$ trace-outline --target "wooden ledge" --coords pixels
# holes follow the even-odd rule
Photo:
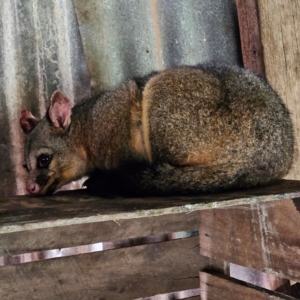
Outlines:
[[[58,249],[83,245],[88,245],[101,242],[115,242],[127,239],[137,239],[149,236],[165,235],[169,236],[177,232],[191,232],[199,230],[199,213],[209,211],[213,208],[229,208],[220,211],[231,211],[238,205],[245,205],[249,207],[255,207],[269,202],[274,204],[278,199],[278,205],[291,199],[300,198],[300,181],[281,181],[276,185],[255,189],[219,194],[214,194],[189,197],[166,197],[114,199],[106,199],[88,196],[84,190],[64,192],[48,197],[33,198],[26,196],[0,198],[0,255],[12,255],[52,249]]]
[[[35,198],[26,196],[4,197],[0,197],[0,234],[26,230],[30,230],[61,226],[100,222],[141,218],[168,215],[172,214],[189,213],[196,211],[217,208],[223,208],[246,204],[261,203],[271,201],[296,198],[300,197],[300,181],[283,180],[274,185],[265,187],[218,194],[210,194],[196,196],[180,197],[125,198],[105,199],[87,195],[84,190],[61,192],[51,196]]]

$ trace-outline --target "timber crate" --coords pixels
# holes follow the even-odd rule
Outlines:
[[[296,299],[291,296],[297,297],[297,282],[300,278],[300,181],[282,181],[272,186],[229,193],[205,195],[189,197],[106,199],[88,196],[84,190],[64,192],[51,196],[37,198],[21,196],[0,199],[0,299],[185,299],[249,299]]]

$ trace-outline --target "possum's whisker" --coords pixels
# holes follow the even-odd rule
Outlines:
[[[51,178],[55,177],[56,174],[57,176],[57,172],[56,172],[52,170],[48,173],[49,178]],[[67,167],[62,169],[61,171],[64,172],[69,170],[73,168],[72,165],[71,167]]]
[[[62,172],[69,171],[67,170],[73,169],[73,166],[69,166],[71,167],[67,167],[63,169],[62,168]]]
[[[51,179],[56,173],[55,171],[50,171],[48,174],[48,175]]]

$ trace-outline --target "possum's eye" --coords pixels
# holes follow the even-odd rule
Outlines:
[[[48,167],[48,166],[50,163],[52,158],[51,155],[45,154],[41,154],[37,159],[37,166],[40,168],[44,168]]]

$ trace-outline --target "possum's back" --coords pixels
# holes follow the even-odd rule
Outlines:
[[[291,120],[288,111],[280,98],[267,83],[250,72],[237,67],[220,66],[216,67],[206,65],[197,67],[182,67],[174,69],[169,69],[151,78],[145,87],[143,95],[143,104],[147,111],[147,120],[149,120],[149,136],[153,161],[167,161],[171,164],[181,166],[191,165],[208,166],[217,166],[230,163],[235,164],[240,168],[259,169],[263,170],[268,168],[269,172],[284,175],[290,167],[293,159],[293,132]]]

